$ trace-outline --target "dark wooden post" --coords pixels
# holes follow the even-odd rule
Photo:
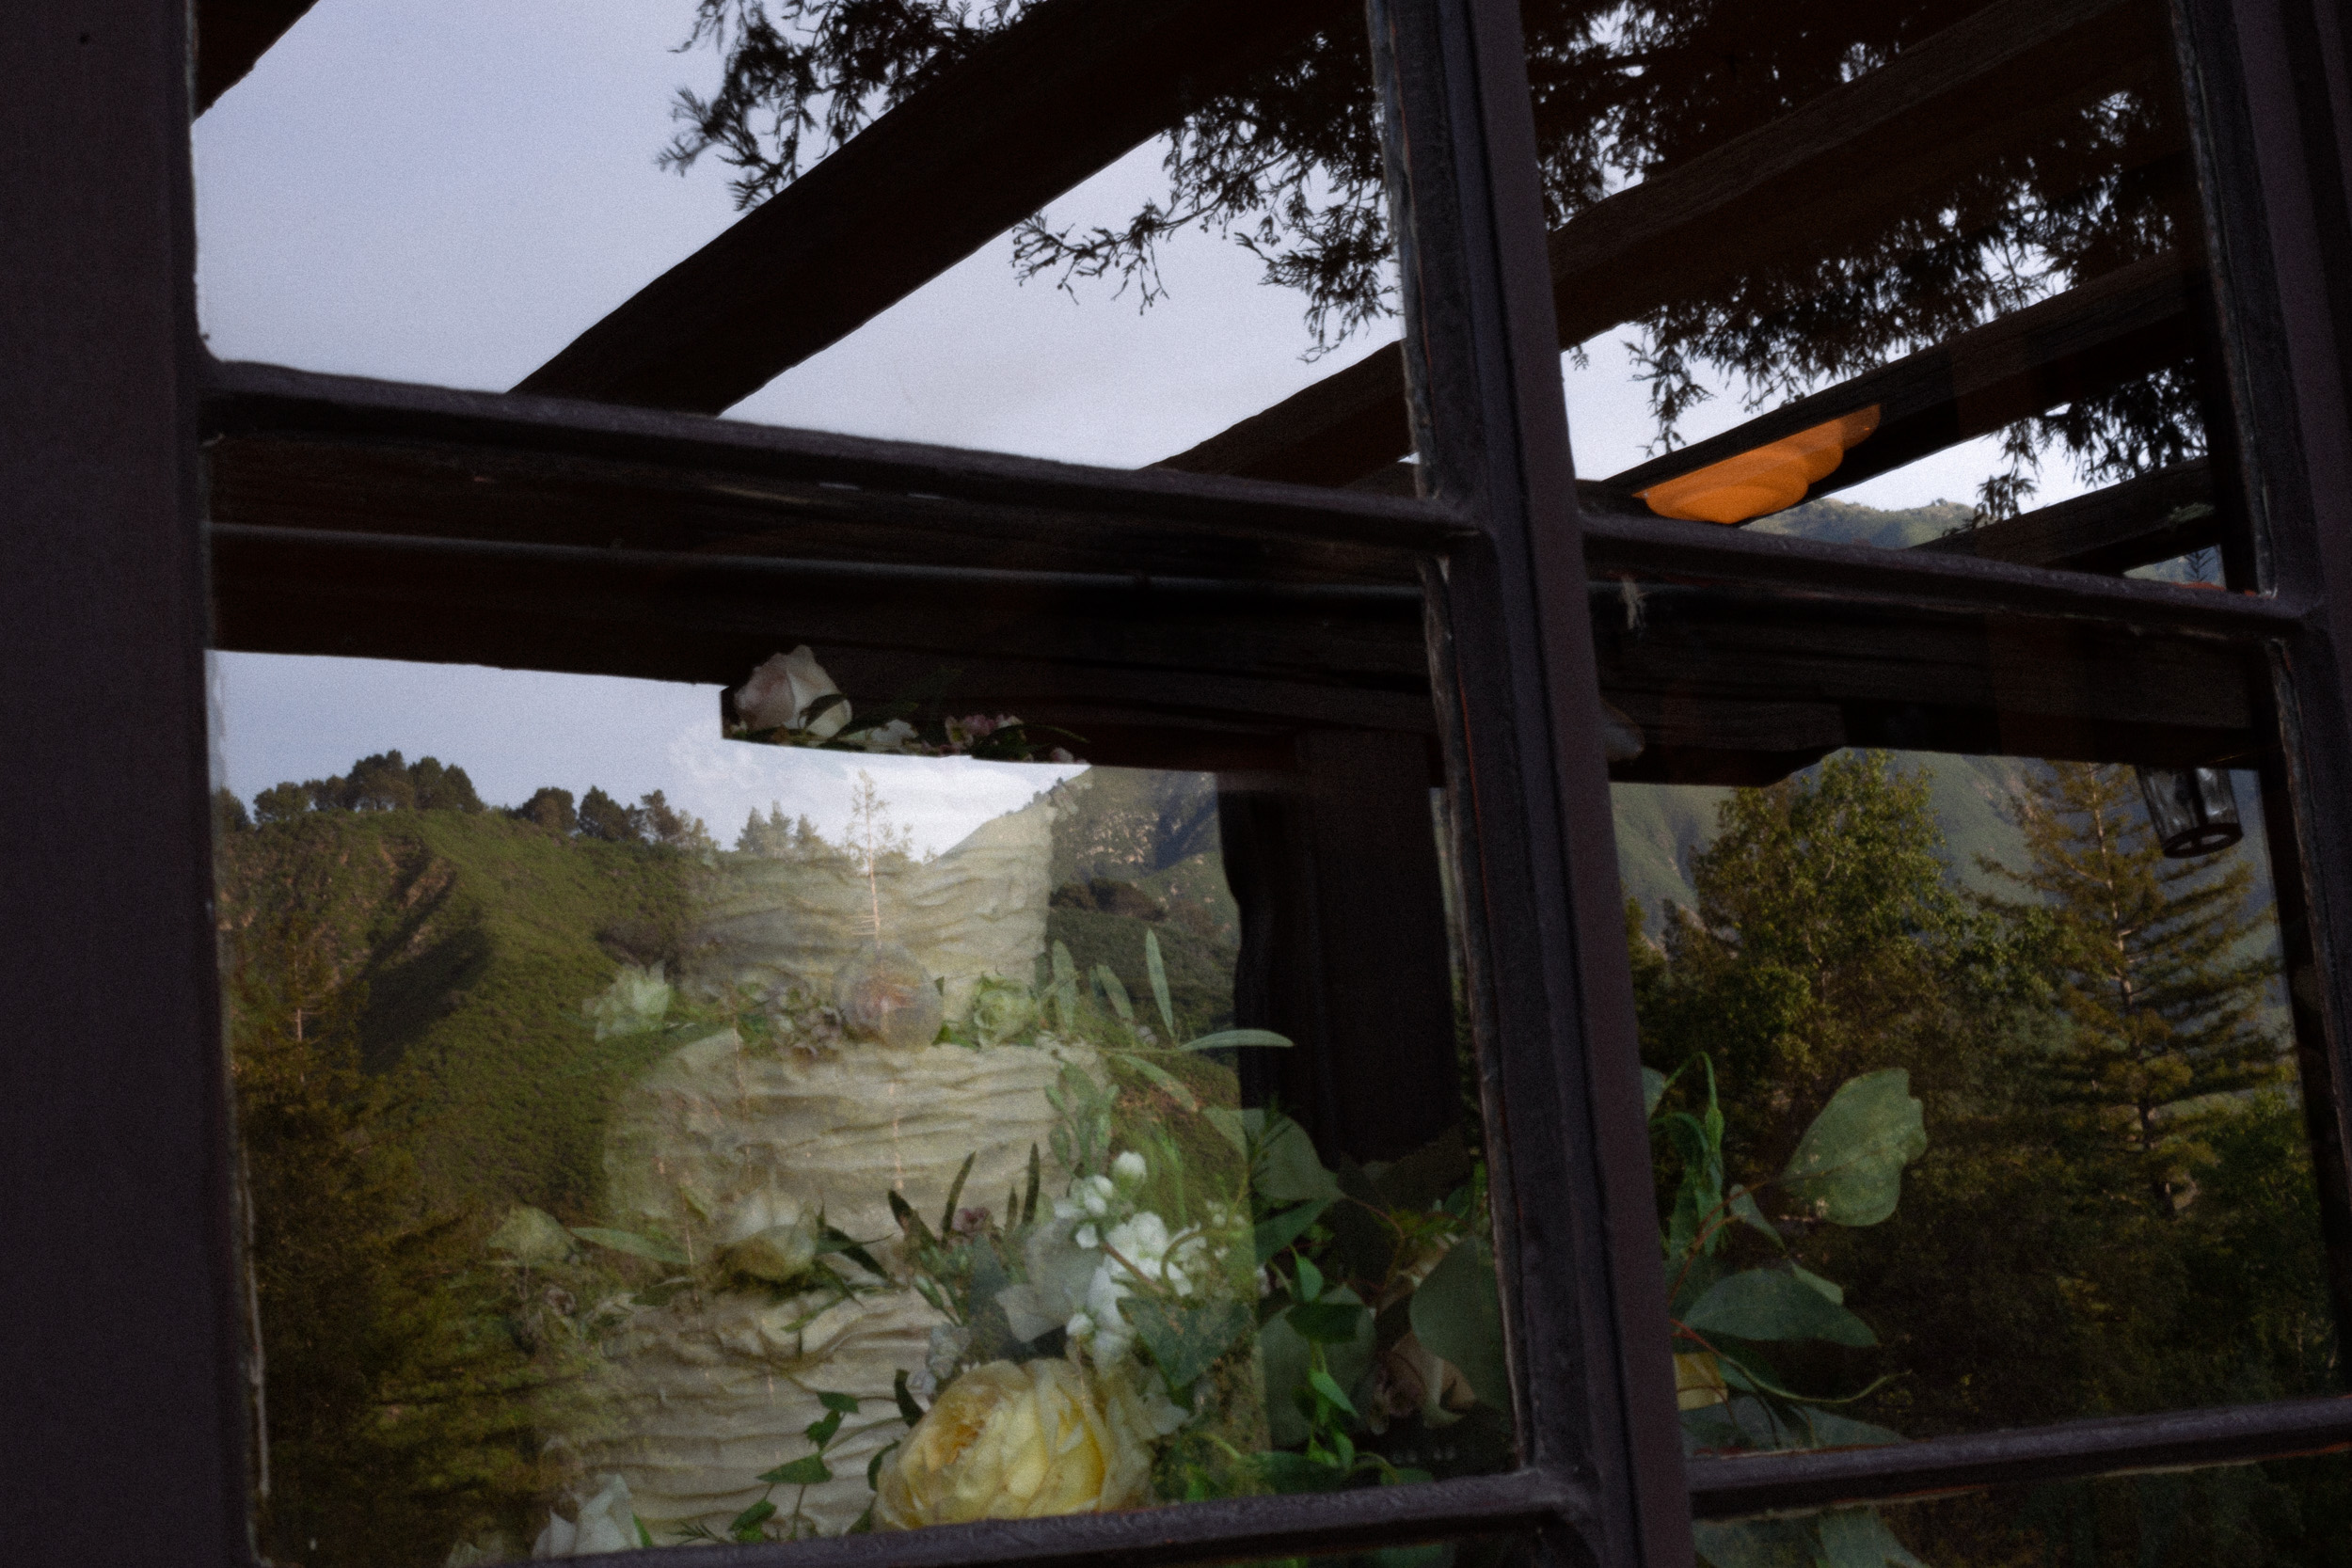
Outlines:
[[[211,929],[202,570],[194,436],[197,369],[189,181],[186,6],[167,0],[41,0],[0,10],[0,815],[9,826],[0,870],[0,1250],[8,1263],[9,1307],[0,1351],[10,1415],[0,1422],[0,1558],[13,1563],[115,1561],[215,1566],[242,1556],[244,1481],[223,1105]]]

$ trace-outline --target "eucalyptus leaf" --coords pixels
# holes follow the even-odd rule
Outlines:
[[[1682,1315],[1683,1325],[1702,1336],[1724,1335],[1756,1341],[1819,1339],[1857,1347],[1876,1345],[1875,1334],[1861,1320],[1790,1274],[1777,1269],[1754,1269],[1724,1277]]]
[[[1343,1195],[1336,1177],[1321,1164],[1311,1138],[1297,1123],[1282,1117],[1254,1110],[1243,1112],[1245,1125],[1258,1134],[1259,1153],[1252,1174],[1257,1196],[1278,1204],[1307,1200],[1335,1201]]]
[[[1789,1269],[1794,1276],[1822,1295],[1833,1304],[1843,1306],[1844,1294],[1842,1287],[1792,1262]]]
[[[1909,1094],[1907,1069],[1891,1069],[1849,1079],[1807,1129],[1781,1179],[1785,1193],[1816,1218],[1849,1227],[1873,1226],[1894,1213],[1899,1202],[1902,1168],[1928,1148],[1920,1101]]]
[[[960,1200],[977,1158],[977,1149],[966,1156],[951,1184],[943,1212],[943,1216],[938,1228],[940,1236],[945,1237],[953,1233],[955,1217]]]
[[[1184,1043],[1183,1049],[1195,1052],[1242,1048],[1290,1048],[1294,1043],[1288,1037],[1263,1029],[1246,1028],[1221,1031],[1198,1037]]]
[[[805,1485],[818,1484],[832,1479],[832,1473],[820,1454],[810,1454],[792,1461],[772,1470],[761,1474],[758,1480],[772,1484]]]
[[[1147,930],[1144,942],[1145,965],[1152,991],[1168,1040],[1175,1039],[1176,1029],[1168,977],[1156,933]]]
[[[1171,1394],[1182,1394],[1254,1325],[1254,1314],[1241,1302],[1222,1301],[1184,1307],[1150,1298],[1130,1298],[1120,1304],[1120,1313],[1133,1326],[1159,1370]]]
[[[1645,1120],[1654,1116],[1671,1082],[1667,1075],[1652,1068],[1643,1067],[1642,1071],[1645,1098]]]
[[[1425,1350],[1458,1368],[1481,1403],[1506,1414],[1512,1407],[1508,1372],[1503,1352],[1500,1301],[1492,1255],[1484,1239],[1473,1235],[1456,1243],[1410,1297],[1408,1312],[1412,1332]]]
[[[744,1510],[730,1523],[729,1531],[732,1538],[739,1543],[751,1543],[760,1539],[760,1527],[779,1511],[772,1502],[763,1498]]]
[[[1170,1095],[1182,1107],[1190,1112],[1198,1112],[1200,1108],[1198,1100],[1185,1085],[1164,1069],[1137,1054],[1123,1052],[1119,1058],[1132,1066],[1155,1085]]]
[[[1344,1391],[1327,1370],[1310,1370],[1307,1380],[1308,1386],[1329,1404],[1354,1418],[1359,1414]]]
[[[1292,1395],[1307,1384],[1312,1347],[1279,1314],[1259,1326],[1258,1342],[1266,1393],[1265,1413],[1272,1440],[1279,1448],[1306,1442],[1309,1428]],[[1326,1366],[1343,1386],[1353,1386],[1371,1369],[1375,1344],[1375,1314],[1368,1311],[1359,1313],[1357,1337],[1352,1343],[1324,1347]],[[1324,1299],[1361,1306],[1360,1299],[1347,1287],[1335,1287]]]
[[[1262,1267],[1311,1227],[1327,1206],[1328,1200],[1308,1200],[1295,1205],[1257,1224],[1253,1228],[1253,1242],[1256,1264]]]
[[[1246,1155],[1248,1151],[1248,1132],[1244,1113],[1232,1107],[1212,1105],[1204,1108],[1203,1115],[1210,1123],[1232,1147],[1237,1153]]]
[[[1359,1305],[1331,1300],[1303,1302],[1289,1308],[1285,1315],[1286,1320],[1302,1338],[1312,1343],[1336,1344],[1351,1343],[1357,1337],[1359,1317],[1365,1309]]]
[[[909,1375],[906,1370],[900,1369],[895,1372],[893,1392],[897,1406],[905,1424],[911,1428],[917,1424],[926,1413],[914,1399],[909,1386]]]
[[[644,1259],[675,1267],[691,1266],[684,1251],[668,1243],[625,1231],[589,1227],[574,1227],[569,1233],[580,1240]]]
[[[1918,1559],[1903,1546],[1874,1508],[1839,1509],[1819,1515],[1818,1528],[1825,1568],[1925,1568]]]
[[[1786,1243],[1779,1231],[1760,1212],[1751,1192],[1742,1186],[1734,1188],[1726,1198],[1726,1205],[1732,1216],[1772,1240],[1775,1245],[1785,1249]]]
[[[1756,1520],[1732,1522],[1694,1521],[1692,1528],[1700,1560],[1710,1568],[1817,1568],[1819,1558],[1812,1530],[1803,1522],[1788,1520]]]
[[[1132,1024],[1135,1017],[1132,1000],[1123,983],[1107,964],[1097,964],[1093,972],[1093,979],[1097,988],[1114,1012],[1121,1021]]]

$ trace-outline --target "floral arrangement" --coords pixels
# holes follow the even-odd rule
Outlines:
[[[1081,738],[1049,726],[1032,726],[1013,715],[925,716],[926,693],[897,697],[863,719],[805,643],[767,659],[734,694],[736,720],[726,730],[728,737],[770,744],[913,756],[964,756],[1001,761],[1073,763],[1079,760],[1062,745],[1043,743],[1041,736]],[[944,689],[946,677],[930,684]]]
[[[961,1020],[930,1015],[928,1050],[1038,1053],[1062,1065],[1044,1078],[1044,1132],[1002,1199],[967,1192],[977,1150],[939,1194],[883,1194],[898,1237],[847,1236],[815,1212],[745,1198],[714,1216],[707,1249],[654,1236],[543,1222],[547,1257],[580,1245],[654,1279],[628,1298],[640,1314],[668,1300],[770,1299],[808,1320],[916,1298],[933,1319],[924,1354],[896,1370],[890,1388],[822,1389],[802,1449],[787,1444],[733,1518],[667,1523],[639,1519],[618,1477],[587,1477],[569,1520],[550,1518],[542,1544],[593,1552],[664,1539],[752,1542],[829,1533],[803,1502],[837,1480],[836,1436],[878,1399],[906,1429],[866,1463],[868,1502],[853,1531],[1117,1510],[1188,1499],[1386,1484],[1508,1468],[1514,1452],[1482,1165],[1457,1132],[1388,1165],[1326,1164],[1303,1128],[1273,1110],[1241,1108],[1227,1052],[1290,1045],[1266,1030],[1225,1030],[1188,1037],[1176,1014],[1155,933],[1145,934],[1143,960],[1152,995],[1141,1008],[1107,964],[1082,973],[1059,942],[1039,984],[988,978]],[[858,1021],[856,990],[912,957],[879,943],[848,965],[833,1006],[802,994],[688,1002],[654,971],[627,971],[585,1012],[601,1030],[690,1036],[723,1022],[747,1052],[838,1060],[899,1019]],[[518,1257],[531,1250],[519,1223],[500,1247]]]
[[[1052,1090],[1054,1164],[1070,1173],[1063,1194],[1044,1199],[1036,1148],[1025,1192],[1008,1193],[1002,1210],[964,1206],[961,1176],[948,1192],[937,1229],[893,1194],[915,1287],[946,1318],[900,1387],[911,1433],[877,1464],[874,1528],[897,1528],[988,1517],[1024,1517],[1234,1495],[1392,1483],[1509,1464],[1508,1409],[1491,1255],[1485,1243],[1483,1171],[1455,1135],[1380,1170],[1325,1166],[1303,1130],[1278,1113],[1235,1108],[1232,1075],[1203,1053],[1290,1043],[1263,1031],[1236,1030],[1180,1040],[1155,937],[1147,933],[1144,958],[1157,1019],[1147,1022],[1107,965],[1081,977],[1064,946],[1054,944],[1052,980],[1039,991],[1000,983],[976,1001],[968,1045],[977,1050],[1051,1036],[1090,1041],[1109,1069],[1107,1082],[1068,1066]]]

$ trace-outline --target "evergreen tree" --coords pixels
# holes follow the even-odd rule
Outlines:
[[[485,808],[466,771],[460,767],[445,767],[436,758],[429,756],[420,759],[408,769],[416,808],[425,810],[451,810],[479,814]]]
[[[641,825],[630,811],[598,786],[592,785],[580,801],[577,816],[578,830],[582,836],[612,842],[643,842],[644,835]]]
[[[356,1023],[365,1006],[365,987],[338,981],[323,927],[284,911],[236,934],[228,981],[230,1053],[249,1216],[247,1260],[259,1327],[264,1465],[257,1480],[258,1526],[266,1553],[278,1560],[405,1568],[437,1563],[454,1540],[521,1514],[547,1480],[531,1437],[528,1403],[511,1397],[531,1382],[526,1362],[485,1310],[485,1285],[467,1268],[469,1227],[426,1213],[415,1171],[393,1134],[383,1093],[359,1069]]]
[[[552,786],[543,786],[519,807],[515,808],[514,815],[559,836],[569,836],[580,825],[571,792]]]
[[[254,817],[257,823],[263,826],[294,820],[311,809],[310,794],[304,786],[287,780],[260,792],[254,797]]]
[[[2043,1066],[2086,1138],[2086,1153],[2129,1171],[2128,1180],[2157,1212],[2169,1212],[2189,1200],[2194,1169],[2213,1156],[2204,1134],[2230,1108],[2206,1098],[2278,1083],[2285,1076],[2284,1048],[2263,1019],[2280,967],[2272,944],[2255,940],[2267,922],[2247,900],[2254,872],[2244,857],[2167,860],[2148,822],[2128,769],[2062,762],[2030,779],[2016,806],[2029,858],[2023,871],[1986,862],[1985,868],[2041,896],[2036,904],[2000,903],[2015,917],[2034,917],[2044,937],[2036,945],[2072,1030]]]
[[[1706,1051],[1758,1141],[1752,1153],[1773,1168],[1841,1081],[1888,1065],[1912,1067],[1930,1085],[1953,1066],[1949,1050],[1922,1048],[1946,1037],[1961,973],[1984,957],[1994,932],[1946,883],[1942,834],[1930,809],[1926,770],[1898,771],[1883,752],[1848,752],[1770,787],[1737,791],[1720,808],[1718,836],[1691,864],[1696,909],[1677,909],[1666,924],[1663,945],[1636,959],[1646,1057],[1668,1072],[1694,1052]],[[1648,940],[1629,927],[1640,956]]]

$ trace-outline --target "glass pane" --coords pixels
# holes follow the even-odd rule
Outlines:
[[[2255,587],[2189,135],[2167,8],[2157,0],[1909,0],[1788,5],[1524,0],[1549,198],[1566,393],[1584,509],[1889,547],[1951,550],[2042,565]]]
[[[1888,1551],[1890,1543],[1934,1568],[2341,1568],[2352,1560],[2352,1459],[2340,1454],[2173,1473],[2006,1487],[1970,1495],[1788,1519],[1697,1525],[1701,1560],[1716,1568],[1756,1562],[1810,1561],[1830,1543],[1855,1554],[1829,1560],[1904,1561]]]
[[[1290,8],[1243,38],[1197,28],[1141,50],[1117,43],[1136,26],[1099,29],[1106,57],[1091,67],[1071,47],[1042,64],[1031,26],[982,90],[913,136],[860,146],[853,179],[819,175],[843,149],[1042,8],[1027,1],[914,0],[869,27],[808,0],[722,0],[580,8],[534,0],[488,11],[443,0],[399,9],[318,5],[196,124],[203,325],[218,356],[480,389],[513,388],[672,269],[780,201],[793,219],[755,243],[773,262],[678,291],[652,314],[679,321],[717,309],[723,325],[631,356],[631,381],[609,365],[568,370],[536,389],[717,412],[769,422],[1122,467],[1176,455],[1393,341],[1396,298],[1361,8]],[[773,337],[761,366],[701,398],[688,371]],[[1393,439],[1330,483],[1405,455],[1401,385],[1377,409]],[[1041,131],[1020,117],[1056,100],[1099,108]],[[952,182],[933,170],[977,147],[995,152]],[[756,324],[714,300],[787,301]]]
[[[2093,1416],[2342,1392],[2345,1386],[2298,1082],[2280,913],[2293,899],[2263,656],[2126,628],[1921,611],[1701,586],[1621,583],[1596,596],[1604,694],[1612,705],[1617,834],[1642,1031],[1685,1438],[1694,1449],[1731,1450],[1877,1443]]]
[[[332,658],[217,654],[223,950],[252,1243],[263,1450],[256,1507],[270,1555],[315,1565],[459,1563],[706,1540],[775,1540],[1484,1473],[1514,1463],[1479,1123],[1467,1090],[1427,731],[1312,722],[1334,688],[1266,701],[1248,723],[1120,728],[1112,700],[1027,687],[1026,725],[1008,716],[1022,669],[974,665],[890,701],[889,657],[848,647],[780,655],[736,688]],[[1394,630],[1418,643],[1418,607],[1405,591]]]

